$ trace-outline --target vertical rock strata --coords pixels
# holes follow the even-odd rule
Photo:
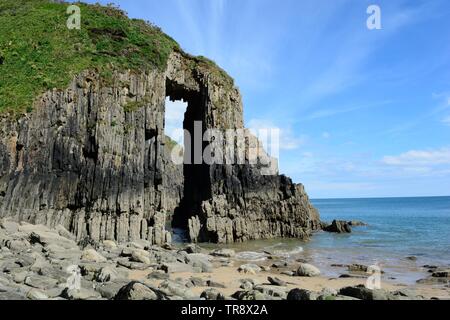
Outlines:
[[[297,185],[284,175],[262,176],[257,166],[247,164],[233,165],[176,165],[172,163],[164,134],[165,97],[188,101],[184,127],[192,132],[194,121],[202,121],[204,130],[208,128],[227,129],[244,129],[241,97],[231,80],[221,71],[182,53],[173,53],[164,72],[156,70],[139,73],[117,70],[110,79],[101,78],[97,72],[87,71],[77,76],[66,89],[49,91],[35,100],[34,111],[18,119],[0,114],[0,216],[55,227],[59,223],[75,234],[78,239],[88,236],[97,241],[107,239],[125,241],[143,238],[158,244],[170,241],[170,234],[165,227],[173,220],[174,225],[186,228],[192,241],[208,241],[221,243],[278,237],[290,237],[305,238],[320,226],[318,213],[311,205],[302,185]],[[247,141],[258,143],[252,136]]]

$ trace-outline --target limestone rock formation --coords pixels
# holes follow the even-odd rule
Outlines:
[[[52,227],[62,225],[80,240],[88,236],[95,241],[114,240],[120,242],[145,239],[157,244],[170,243],[171,237],[165,226],[170,225],[187,229],[191,240],[224,243],[279,237],[307,238],[313,231],[321,228],[318,212],[311,204],[303,186],[295,184],[284,175],[262,175],[264,152],[259,148],[257,165],[250,162],[251,152],[246,152],[239,164],[208,164],[203,161],[198,164],[173,165],[164,130],[165,98],[188,101],[183,127],[194,136],[195,121],[202,121],[202,134],[208,129],[232,129],[245,131],[245,146],[250,148],[260,147],[259,142],[244,127],[241,95],[233,82],[221,69],[202,59],[174,50],[169,56],[165,70],[144,68],[141,72],[117,69],[109,79],[94,70],[87,70],[74,77],[67,88],[49,90],[35,99],[32,112],[19,117],[8,114],[0,114],[0,216]],[[234,140],[224,142],[222,146],[225,150],[239,143]],[[213,143],[213,139],[204,142],[203,148]],[[194,155],[184,154],[185,159],[194,159]]]

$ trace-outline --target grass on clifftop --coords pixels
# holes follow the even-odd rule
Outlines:
[[[69,3],[55,3],[44,0],[0,0],[0,113],[11,112],[15,113],[30,112],[33,100],[48,89],[58,88],[62,89],[66,87],[74,76],[87,69],[96,69],[105,74],[114,69],[145,70],[151,68],[158,68],[162,71],[166,66],[168,57],[173,50],[180,50],[178,44],[158,28],[141,20],[129,19],[124,12],[116,8],[77,3],[81,10],[81,30],[69,30],[66,25],[69,16],[66,12]]]

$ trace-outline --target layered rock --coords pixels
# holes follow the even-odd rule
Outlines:
[[[251,165],[247,154],[243,164],[185,164],[183,170],[169,159],[164,131],[165,98],[182,99],[188,102],[184,125],[189,132],[194,133],[194,121],[202,121],[202,132],[209,128],[222,129],[244,129],[241,97],[232,80],[216,67],[180,52],[174,52],[170,57],[165,71],[151,70],[136,72],[118,70],[109,78],[102,77],[96,71],[87,71],[75,77],[67,89],[48,91],[35,100],[33,112],[17,119],[5,114],[0,120],[0,216],[54,227],[60,224],[76,235],[78,240],[88,236],[95,240],[116,240],[120,242],[145,238],[159,244],[171,240],[165,228],[167,222],[188,229],[192,241],[232,242],[277,237],[290,237],[305,238],[320,226],[318,212],[312,207],[302,185],[295,185],[289,178],[275,174],[268,176],[261,174],[261,165]],[[259,143],[247,133],[250,143]],[[203,147],[212,142],[205,141]]]

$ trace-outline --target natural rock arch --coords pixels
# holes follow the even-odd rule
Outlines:
[[[232,165],[187,165],[184,169],[184,189],[181,193],[179,183],[172,183],[180,171],[168,159],[164,129],[164,108],[166,95],[176,99],[184,98],[189,104],[184,125],[190,131],[193,120],[201,120],[206,128],[229,129],[244,129],[241,97],[232,80],[220,69],[206,60],[192,57],[180,52],[175,52],[170,55],[165,71],[155,70],[138,73],[118,69],[111,79],[105,79],[93,71],[87,71],[77,76],[66,89],[48,91],[35,101],[34,112],[16,120],[3,115],[0,121],[0,216],[52,226],[62,224],[80,239],[87,235],[97,241],[107,239],[126,241],[142,238],[157,244],[170,240],[170,235],[165,229],[165,213],[179,204],[180,224],[187,227],[192,241],[232,242],[275,237],[290,237],[305,238],[320,226],[318,213],[312,206],[302,186],[293,184],[286,176],[262,176],[258,168],[248,164]],[[249,134],[249,144],[258,144],[257,140]]]

